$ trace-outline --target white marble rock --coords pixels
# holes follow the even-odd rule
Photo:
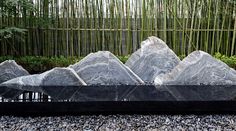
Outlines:
[[[171,72],[159,77],[156,77],[155,82],[156,85],[202,85],[200,84],[207,85],[235,85],[236,83],[236,71],[221,61],[216,59],[207,53],[202,51],[195,51],[190,54],[177,65]]]
[[[4,86],[10,88],[22,90],[27,91],[40,92],[45,93],[40,86],[72,86],[87,85],[77,74],[73,69],[69,68],[61,68],[57,67],[43,73],[39,74],[24,76],[12,79],[1,84],[1,86]],[[55,93],[58,93],[56,89],[55,88]],[[48,94],[47,91],[46,94]]]
[[[2,83],[6,81],[10,80],[14,78],[22,76],[29,75],[28,71],[26,71],[23,67],[19,65],[13,60],[7,60],[1,63],[0,64],[0,83]],[[5,98],[14,98],[22,93],[22,91],[14,89],[7,88],[5,87],[1,87],[0,90],[0,96],[4,97]]]
[[[99,51],[95,53],[91,53],[88,55],[83,59],[77,63],[73,65],[68,66],[75,70],[80,77],[89,85],[130,85],[143,84],[144,82],[134,73],[118,59],[118,58],[108,51]]]
[[[128,60],[127,59],[126,65],[144,81],[148,83],[153,83],[156,77],[160,75],[162,75],[171,71],[180,61],[180,60],[172,50],[167,46],[165,42],[158,38],[153,36],[151,36],[146,40],[141,43],[141,48],[132,54]]]

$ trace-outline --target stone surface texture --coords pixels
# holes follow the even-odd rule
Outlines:
[[[2,83],[6,81],[10,80],[14,78],[22,76],[29,75],[29,74],[24,68],[19,65],[13,60],[7,60],[1,63],[0,64],[0,83]],[[0,96],[4,97],[5,98],[14,98],[20,94],[22,93],[22,91],[14,89],[10,89],[5,87],[1,87],[0,90]]]
[[[171,71],[180,61],[180,60],[172,50],[167,46],[165,42],[158,38],[153,36],[151,36],[146,40],[141,43],[141,48],[132,54],[131,56],[126,63],[126,65],[144,81],[144,82],[149,83],[153,83],[156,77],[160,75],[162,75]]]
[[[205,52],[201,51],[195,51],[190,54],[177,65],[171,72],[159,77],[156,77],[155,82],[156,85],[202,85],[200,84],[207,85],[235,85],[236,83],[236,71],[221,61],[214,58],[212,56]]]
[[[118,58],[108,51],[99,51],[95,53],[91,53],[79,62],[73,65],[68,66],[75,70],[78,75],[89,85],[132,85],[143,84],[144,82],[134,73],[118,59]]]

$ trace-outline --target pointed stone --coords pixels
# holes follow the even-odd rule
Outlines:
[[[207,53],[202,51],[195,51],[190,54],[184,59],[169,73],[163,76],[155,78],[155,84],[158,85],[202,85],[200,84],[209,85],[235,85],[236,83],[236,71],[221,61],[216,59]]]
[[[29,74],[23,67],[19,65],[13,60],[7,60],[1,63],[0,64],[0,83],[4,82],[17,77],[22,76],[29,75]]]
[[[13,60],[7,60],[1,63],[0,64],[0,83],[10,80],[14,78],[22,76],[29,75],[28,71],[26,71],[23,67],[19,65]],[[10,89],[5,87],[1,87],[0,90],[0,96],[4,97],[5,98],[14,98],[22,93],[22,91],[14,89]]]
[[[141,48],[132,54],[131,56],[126,63],[126,65],[144,81],[148,83],[153,83],[155,78],[160,75],[162,75],[171,71],[180,61],[180,60],[172,50],[167,46],[165,42],[160,39],[156,37],[153,36],[151,37],[141,43]]]
[[[75,70],[78,75],[89,85],[118,85],[122,84],[129,85],[143,84],[143,81],[134,73],[118,59],[118,58],[108,51],[99,51],[95,53],[91,53],[79,62],[73,65],[68,66]]]

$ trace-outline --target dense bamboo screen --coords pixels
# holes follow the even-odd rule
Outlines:
[[[235,47],[236,25],[236,2],[233,0],[29,0],[34,6],[35,10],[29,10],[16,6],[16,15],[0,15],[0,28],[14,26],[27,29],[26,34],[15,35],[10,39],[0,39],[0,55],[32,55],[55,56],[63,55],[66,56],[83,56],[91,52],[102,50],[108,50],[117,55],[126,55],[131,53],[140,47],[140,42],[149,36],[154,35],[164,40],[178,55],[187,54],[194,50],[203,50],[213,54],[217,52],[228,55],[236,55]],[[5,7],[0,7],[1,11]]]

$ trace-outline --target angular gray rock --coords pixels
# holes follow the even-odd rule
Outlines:
[[[61,68],[55,67],[57,68],[52,69],[41,74],[39,74],[24,76],[12,79],[1,84],[0,86],[4,86],[10,88],[22,90],[26,91],[41,92],[47,94],[55,94],[59,96],[64,93],[66,93],[62,91],[66,88],[59,88],[61,87],[55,88],[53,89],[55,90],[50,90],[49,92],[44,90],[39,86],[73,86],[86,85],[86,84],[77,74],[73,69],[69,68]],[[69,92],[69,94],[73,94],[75,92]]]
[[[151,36],[146,40],[141,43],[141,48],[132,54],[131,56],[128,60],[125,65],[126,65],[144,81],[149,83],[153,83],[155,78],[160,75],[170,72],[180,61],[180,60],[176,55],[165,43],[165,42],[158,38],[153,36]]]
[[[205,52],[201,51],[195,51],[190,54],[184,59],[169,73],[165,75],[158,77],[156,77],[155,82],[156,85],[198,85],[202,84],[207,85],[232,85],[236,84],[236,71],[221,61],[214,58],[212,56]]]
[[[28,71],[27,71],[22,67],[19,65],[13,60],[7,60],[1,63],[0,64],[0,83],[10,80],[14,78],[22,76],[29,75]],[[5,87],[1,87],[0,90],[0,96],[4,97],[5,98],[14,98],[20,94],[22,93],[22,91],[14,89],[10,89]]]
[[[116,57],[111,53],[108,51],[99,51],[95,53],[91,53],[79,62],[73,65],[68,66],[75,70],[78,75],[89,85],[118,85],[122,84],[129,85],[143,84],[143,81],[134,73],[126,66]]]
[[[13,60],[7,60],[1,63],[0,64],[0,83],[4,82],[17,77],[22,76],[29,75],[29,74],[24,68],[19,65]]]

